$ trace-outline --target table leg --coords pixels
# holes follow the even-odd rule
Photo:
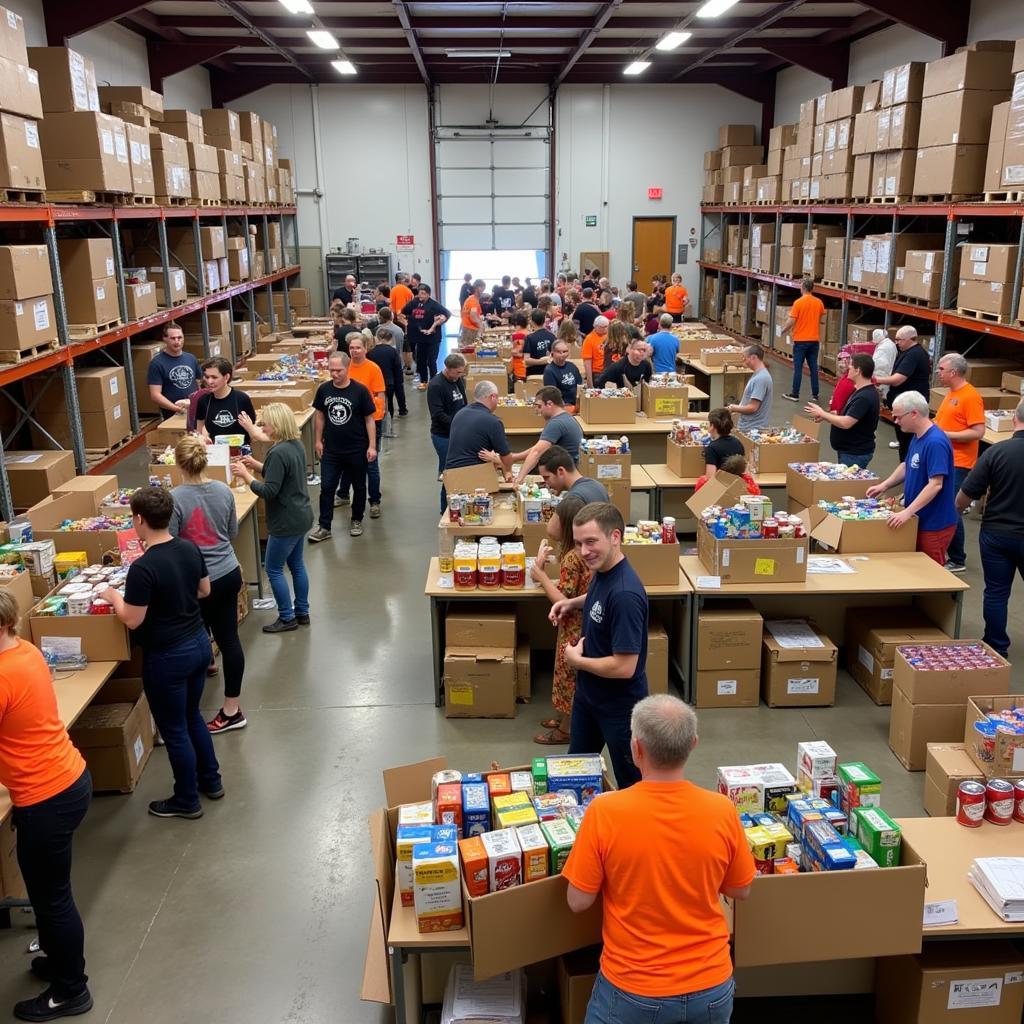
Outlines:
[[[403,949],[389,947],[390,970],[392,991],[395,1010],[395,1024],[406,1024],[406,1012],[404,973],[405,954]]]
[[[685,693],[684,698],[687,703],[693,703],[695,699],[696,671],[698,636],[698,627],[699,613],[704,601],[703,597],[698,594],[689,595],[690,648],[687,659],[687,677],[685,681]]]
[[[431,635],[432,643],[432,658],[434,689],[435,707],[442,707],[441,687],[442,683],[443,653],[443,640],[441,636],[441,628],[439,599],[431,595],[430,602]]]
[[[257,579],[256,579],[258,598],[264,598],[263,570],[262,569],[262,554],[260,544],[259,530],[256,513],[256,506],[254,505],[250,515],[252,520],[251,524],[254,544],[254,553]]]

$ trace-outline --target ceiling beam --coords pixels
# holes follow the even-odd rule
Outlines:
[[[411,52],[424,84],[429,93],[432,87],[430,78],[424,62],[422,53],[409,17],[408,10],[403,0],[393,0],[394,9],[401,25]]]
[[[783,42],[772,39],[760,39],[755,42],[760,48],[781,58],[791,64],[805,69],[823,77],[830,81],[832,89],[846,88],[848,77],[850,46],[849,42],[838,42],[830,44],[823,44],[816,41],[807,44]],[[728,56],[730,51],[726,51],[724,56]]]
[[[553,85],[555,89],[564,81],[566,77],[622,4],[624,0],[607,0],[591,27],[585,33],[578,45],[554,80]]]
[[[234,43],[211,42],[181,43],[147,41],[147,53],[151,88],[162,92],[164,79],[227,53],[234,49]]]
[[[253,25],[246,11],[234,0],[217,0],[221,7],[228,11],[235,20],[257,37],[272,50],[285,58],[287,62],[305,78],[312,81],[313,77],[288,49],[280,45],[267,33]],[[224,92],[229,91],[225,85]]]
[[[77,0],[47,0],[42,5],[48,46],[64,46],[71,37],[114,21],[147,6],[130,0],[95,0],[87,4]]]
[[[903,25],[940,41],[943,45],[943,54],[947,55],[966,43],[971,10],[971,0],[858,0],[862,5]]]

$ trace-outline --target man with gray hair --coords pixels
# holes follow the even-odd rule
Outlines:
[[[734,990],[728,928],[719,897],[746,900],[757,871],[734,805],[724,796],[696,786],[685,779],[685,765],[697,742],[697,721],[695,711],[674,696],[659,693],[635,704],[631,718],[631,753],[642,780],[630,788],[601,795],[588,805],[563,873],[568,883],[567,901],[572,912],[586,911],[602,896],[602,948],[600,971],[586,1012],[586,1024],[618,1024],[636,1019],[628,1011],[635,1006],[643,1020],[726,1022],[731,1018]],[[679,850],[685,850],[686,870],[678,870]]]
[[[738,425],[741,430],[769,427],[773,397],[773,379],[764,361],[764,350],[758,345],[749,345],[744,350],[743,362],[745,367],[753,371],[752,375],[748,380],[739,403],[728,404],[727,408],[730,413],[739,415]]]
[[[1008,656],[1010,642],[1007,632],[1008,604],[1016,574],[1024,575],[1024,400],[1014,410],[1012,435],[986,449],[964,482],[956,498],[957,508],[963,512],[971,501],[987,496],[979,537],[979,545],[985,586],[983,602],[984,641],[1004,657]]]
[[[448,447],[445,464],[446,470],[471,466],[486,462],[495,461],[501,466],[507,479],[511,479],[512,454],[505,432],[504,426],[494,413],[498,403],[497,389],[493,382],[485,380],[477,383],[473,391],[473,401],[455,414],[451,421]]]
[[[978,460],[979,444],[985,433],[985,410],[983,400],[976,388],[966,380],[969,364],[962,354],[951,352],[941,356],[938,365],[938,379],[948,390],[935,416],[935,424],[945,432],[953,447],[955,491],[959,491],[969,473]],[[954,536],[949,546],[946,570],[960,574],[966,570],[965,531],[962,517],[958,516]]]
[[[876,369],[875,384],[888,388],[886,405],[892,410],[895,398],[900,394],[913,391],[923,395],[929,395],[931,374],[929,354],[919,343],[916,328],[904,324],[896,333],[895,341],[897,352],[891,375],[883,375]],[[901,462],[905,462],[911,436],[896,425],[896,438]]]
[[[674,321],[670,313],[662,313],[659,318],[659,330],[646,338],[653,351],[653,367],[655,372],[660,373],[676,372],[677,367],[676,362],[680,346],[679,338],[671,330]]]
[[[948,551],[959,517],[954,504],[956,492],[953,476],[953,448],[945,433],[930,420],[928,402],[921,393],[911,391],[900,394],[894,401],[892,413],[897,426],[911,437],[907,457],[886,480],[867,489],[867,497],[876,497],[902,483],[905,508],[887,521],[890,528],[900,529],[916,514],[918,521],[917,550],[927,554],[940,565],[945,565]]]

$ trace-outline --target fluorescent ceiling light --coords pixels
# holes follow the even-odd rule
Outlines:
[[[627,65],[623,72],[626,75],[635,76],[641,74],[650,66],[651,62],[649,61],[638,60]]]
[[[717,17],[734,6],[739,0],[708,0],[696,11],[696,17],[705,18]]]
[[[278,0],[283,5],[290,14],[314,14],[313,8],[309,0]]]
[[[331,62],[332,66],[339,73],[343,75],[357,75],[357,68],[348,60],[337,60]]]
[[[494,59],[511,57],[511,51],[504,49],[481,49],[459,48],[446,49],[446,56],[450,58],[492,58]]]
[[[667,34],[656,43],[656,49],[662,51],[668,51],[673,50],[692,37],[692,32],[671,32]]]
[[[331,32],[321,29],[313,29],[307,31],[307,35],[312,42],[318,47],[327,50],[337,50],[339,47],[337,40]]]

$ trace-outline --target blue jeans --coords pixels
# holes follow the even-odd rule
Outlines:
[[[735,984],[732,978],[716,987],[673,997],[652,997],[633,995],[615,986],[599,973],[586,1011],[585,1024],[728,1024],[732,1014]]]
[[[837,452],[837,462],[842,465],[847,466],[858,466],[861,468],[867,468],[874,456],[874,452],[863,454],[857,454],[842,452]]]
[[[794,370],[791,394],[799,396],[800,392],[803,374],[803,366],[805,359],[809,368],[812,395],[815,401],[819,396],[818,356],[820,346],[819,342],[794,342],[793,347]]]
[[[979,544],[984,580],[983,615],[985,626],[983,640],[1005,658],[1008,653],[1010,642],[1007,632],[1008,604],[1016,574],[1024,575],[1024,538],[987,530],[982,525],[979,538]]]
[[[438,457],[438,474],[442,474],[444,470],[446,461],[449,444],[449,438],[440,436],[431,432],[430,437]],[[440,511],[443,515],[447,507],[447,496],[445,487],[442,481],[440,493]]]
[[[304,562],[304,534],[287,536],[269,536],[266,547],[265,568],[277,606],[279,617],[286,621],[292,620],[296,614],[309,615],[309,581]],[[286,563],[291,575],[295,592],[294,609],[290,591],[284,573]]]
[[[618,789],[623,789],[640,781],[640,773],[633,762],[630,751],[631,730],[630,726],[631,706],[624,705],[615,709],[599,709],[592,705],[577,687],[574,695],[570,726],[569,754],[599,754],[607,744]]]
[[[963,516],[958,514],[953,538],[949,545],[947,552],[947,560],[961,566],[966,564],[965,537],[965,530]],[[955,493],[958,493],[970,470],[962,467],[954,467],[953,477]]]
[[[142,668],[143,686],[156,724],[165,742],[174,778],[174,803],[183,809],[192,810],[199,808],[198,791],[215,792],[223,786],[210,732],[199,710],[212,650],[208,635],[203,631],[183,643],[167,650],[144,650]]]
[[[319,504],[319,525],[326,530],[331,531],[334,514],[333,504],[335,492],[339,492],[339,496],[347,498],[347,487],[345,493],[340,492],[339,486],[343,479],[347,479],[352,489],[351,518],[353,522],[361,522],[365,511],[366,499],[367,461],[365,452],[352,455],[341,454],[325,451],[320,463],[321,481]]]
[[[380,449],[382,435],[383,421],[378,419],[375,423],[377,459],[366,464],[365,475],[368,485],[369,500],[371,504],[379,504],[381,500]],[[354,474],[347,467],[342,470],[341,477],[337,492],[339,497],[348,498]]]

